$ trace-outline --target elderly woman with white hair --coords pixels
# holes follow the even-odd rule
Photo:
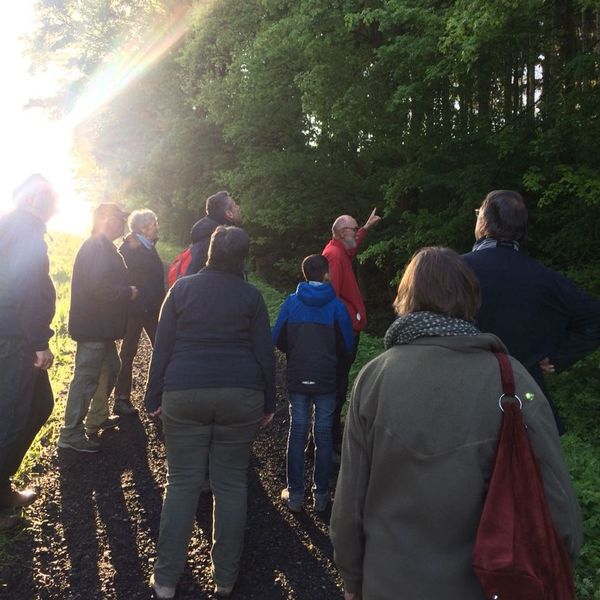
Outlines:
[[[124,239],[119,249],[128,269],[129,283],[138,288],[139,296],[131,305],[129,312],[126,332],[120,350],[121,368],[114,392],[115,401],[114,412],[121,415],[128,415],[137,413],[131,402],[132,372],[133,362],[143,329],[153,345],[161,305],[165,296],[164,267],[155,247],[158,237],[159,228],[156,214],[151,209],[140,209],[132,212],[128,220],[130,232]]]

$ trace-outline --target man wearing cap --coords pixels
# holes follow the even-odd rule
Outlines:
[[[92,235],[82,244],[75,259],[71,287],[71,302],[69,316],[69,334],[77,343],[74,372],[67,399],[64,424],[59,435],[58,446],[81,452],[98,452],[101,446],[96,436],[100,430],[112,428],[118,424],[119,416],[109,416],[108,399],[113,388],[120,369],[120,362],[115,341],[123,338],[126,329],[128,306],[138,295],[137,287],[129,285],[127,269],[113,242],[123,235],[128,213],[124,212],[114,203],[102,203],[94,210]]]
[[[10,479],[17,471],[23,458],[38,432],[52,412],[54,401],[47,371],[52,366],[53,356],[48,344],[53,332],[50,326],[55,310],[55,290],[49,275],[49,263],[46,244],[44,238],[47,222],[56,211],[56,195],[48,181],[38,173],[24,181],[12,194],[17,208],[0,219],[0,344],[0,531],[7,530],[19,523],[14,511],[33,502],[37,495],[31,490],[18,491],[12,487]]]

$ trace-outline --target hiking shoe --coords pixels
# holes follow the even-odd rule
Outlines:
[[[137,410],[131,403],[129,399],[121,398],[116,398],[114,404],[113,411],[116,415],[125,416],[133,415],[137,414]]]
[[[327,494],[317,495],[315,494],[313,499],[314,503],[314,508],[315,512],[325,512],[329,506],[330,500],[330,496],[327,492]]]
[[[59,439],[57,445],[59,448],[75,450],[75,451],[85,453],[96,453],[100,451],[101,447],[100,442],[85,437],[80,439],[72,441],[67,441]]]
[[[0,491],[0,508],[20,508],[25,507],[33,503],[37,499],[37,494],[35,491],[26,489],[27,490],[20,491],[14,490],[10,485]]]
[[[174,587],[164,586],[156,582],[153,574],[150,579],[150,586],[153,592],[155,598],[159,600],[169,600],[175,597],[176,588]]]
[[[113,415],[104,420],[95,430],[86,428],[85,431],[88,436],[96,434],[101,430],[106,430],[111,429],[115,427],[119,424],[120,420],[120,416]]]
[[[288,509],[292,512],[298,513],[302,511],[303,505],[303,498],[300,496],[290,496],[289,490],[288,488],[284,488],[281,493],[281,498],[286,504]]]

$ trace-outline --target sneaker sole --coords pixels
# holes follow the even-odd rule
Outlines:
[[[100,431],[104,431],[112,429],[120,425],[120,420],[105,426],[99,428],[99,429],[95,430],[85,429],[85,431],[86,435],[91,436],[92,436],[96,435],[100,433]]]
[[[87,453],[96,453],[100,452],[100,448],[92,449],[93,448],[85,449],[76,447],[66,442],[62,442],[60,441],[56,443],[58,447],[64,449],[70,449],[78,452]]]

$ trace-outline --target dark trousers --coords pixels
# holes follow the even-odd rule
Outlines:
[[[0,486],[8,486],[10,478],[16,473],[27,451],[41,428],[52,413],[54,400],[47,371],[34,367],[35,354],[26,340],[19,338],[0,338],[0,409],[2,416],[0,420]]]
[[[115,386],[114,395],[115,399],[122,398],[129,399],[131,394],[133,361],[137,352],[142,330],[144,329],[153,346],[158,320],[158,313],[145,313],[143,314],[129,314],[126,332],[120,350],[121,369]]]
[[[356,358],[358,347],[360,334],[355,332],[353,351],[351,354],[345,354],[338,357],[336,372],[336,405],[333,420],[332,436],[334,448],[341,444],[343,433],[343,425],[341,419],[341,414],[344,403],[346,402],[349,382],[349,375],[352,365]]]

